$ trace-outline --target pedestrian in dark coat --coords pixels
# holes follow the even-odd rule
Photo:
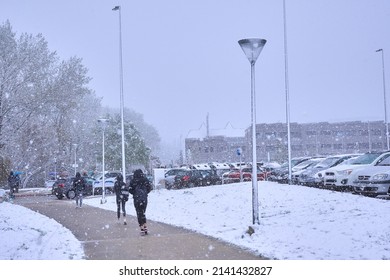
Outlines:
[[[8,185],[10,189],[10,198],[13,199],[14,197],[14,192],[18,192],[19,184],[19,179],[17,175],[15,175],[13,171],[10,171],[10,173],[8,177]]]
[[[75,195],[76,204],[76,208],[81,208],[82,206],[83,197],[83,193],[85,189],[85,182],[80,173],[78,172],[77,171],[76,176],[73,181],[73,187],[75,191],[76,197]]]
[[[114,185],[114,191],[116,195],[117,213],[118,222],[120,222],[120,211],[122,208],[123,217],[124,221],[124,225],[127,225],[126,218],[126,203],[128,199],[129,195],[129,191],[127,187],[125,182],[123,181],[123,177],[121,174],[117,175],[116,181]]]
[[[148,199],[148,194],[151,190],[151,185],[148,179],[145,176],[141,169],[136,169],[133,174],[133,178],[130,183],[130,188],[129,192],[133,195],[134,204],[136,212],[139,225],[140,226],[141,234],[146,234],[148,233],[147,229],[145,212],[147,207]]]

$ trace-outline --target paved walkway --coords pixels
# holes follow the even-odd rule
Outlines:
[[[150,234],[146,236],[140,236],[138,224],[134,216],[127,216],[127,225],[119,224],[116,218],[116,212],[106,210],[86,205],[81,208],[75,208],[75,203],[65,200],[58,200],[53,196],[23,196],[15,198],[15,203],[24,206],[51,218],[68,228],[83,245],[86,259],[95,260],[208,260],[253,260],[262,258],[240,248],[218,240],[180,228],[157,222],[148,221],[148,227]]]

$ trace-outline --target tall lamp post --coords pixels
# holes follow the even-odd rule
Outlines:
[[[252,131],[252,212],[253,224],[260,224],[259,219],[258,191],[257,174],[257,164],[256,147],[257,149],[256,140],[256,112],[255,85],[255,63],[263,48],[266,43],[266,39],[251,38],[253,39],[243,39],[238,41],[238,42],[249,61],[251,66],[251,109]]]
[[[386,136],[387,150],[390,150],[389,136],[389,132],[387,116],[387,105],[386,96],[385,77],[385,72],[384,55],[384,51],[383,49],[379,49],[375,51],[377,52],[381,52],[382,54],[382,66],[383,82],[384,100],[384,104],[385,120],[386,132]]]
[[[78,146],[77,144],[73,144],[75,151],[74,155],[75,153],[75,155],[74,170],[75,168],[74,173],[76,177],[77,170],[77,166],[78,168],[77,163],[77,146]]]
[[[291,154],[291,139],[290,118],[290,110],[289,89],[288,68],[288,61],[287,40],[287,30],[286,9],[286,5],[285,0],[283,0],[283,9],[284,41],[284,46],[285,68],[285,82],[286,104],[286,111],[287,133],[287,137],[288,159],[288,184],[291,184],[292,177]]]
[[[119,11],[119,54],[120,70],[119,68],[120,76],[120,104],[121,118],[122,150],[122,171],[123,179],[125,182],[126,178],[126,174],[125,153],[125,145],[124,124],[124,106],[123,85],[123,79],[122,48],[122,41],[121,20],[121,8],[120,6],[116,6],[111,10],[115,11]]]
[[[105,129],[107,125],[108,119],[100,118],[102,119],[98,119],[98,121],[100,124],[102,128],[102,175],[102,193],[101,204],[102,204],[106,203],[105,192]]]

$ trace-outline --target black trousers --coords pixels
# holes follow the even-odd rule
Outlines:
[[[147,206],[147,201],[134,201],[134,204],[136,212],[139,225],[140,226],[141,226],[146,223],[146,218],[145,214]]]
[[[126,201],[122,199],[118,199],[116,200],[117,206],[117,217],[119,220],[120,216],[120,211],[122,207],[123,217],[126,217],[126,208],[125,210]]]

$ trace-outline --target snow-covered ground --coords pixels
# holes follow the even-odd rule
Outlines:
[[[214,186],[180,190],[155,190],[150,193],[147,214],[148,219],[187,228],[252,250],[256,253],[272,259],[301,260],[390,260],[390,201],[306,187],[283,185],[271,182],[259,182],[260,225],[253,226],[255,232],[251,235],[246,232],[252,224],[251,182],[218,186]],[[0,203],[0,259],[83,259],[83,253],[80,244],[71,233],[54,221],[24,208],[10,203]],[[106,204],[100,204],[100,197],[85,199],[85,204],[116,211],[114,197],[108,195]],[[127,205],[127,210],[130,215],[136,215],[131,199]],[[63,243],[53,242],[60,235]]]
[[[80,243],[70,231],[54,220],[23,207],[13,204],[4,201],[0,206],[0,260],[58,260],[81,259],[84,257],[83,249]]]

